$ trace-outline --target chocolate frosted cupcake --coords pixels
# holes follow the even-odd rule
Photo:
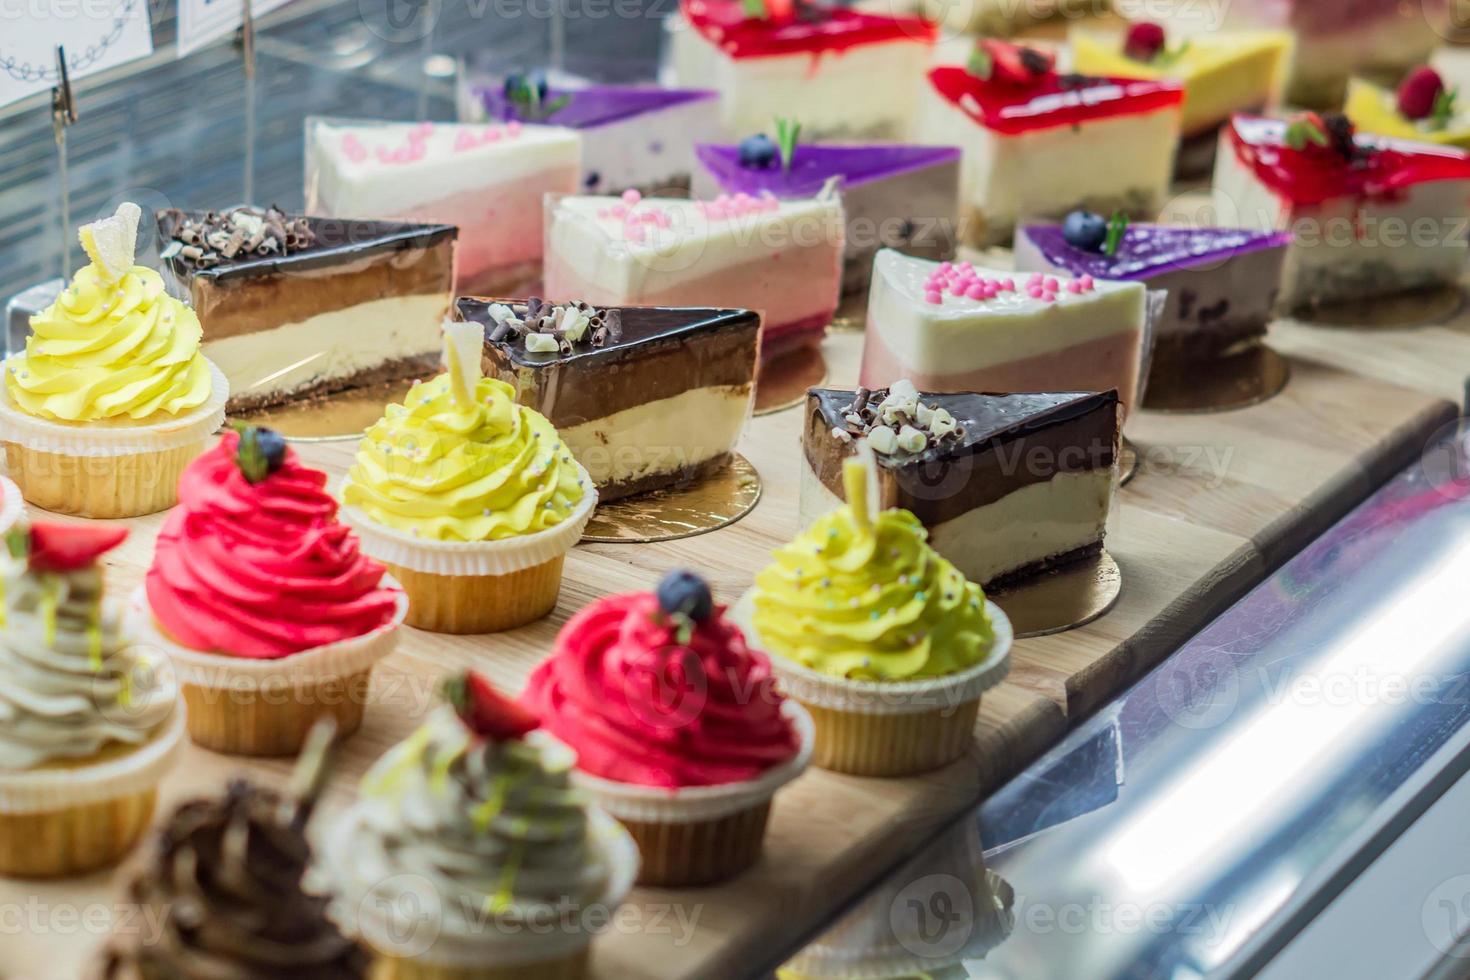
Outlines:
[[[322,782],[320,777],[333,727],[328,721],[316,729],[298,767],[293,792],[285,797],[242,780],[232,781],[224,798],[195,800],[181,806],[163,830],[157,859],[131,886],[131,899],[146,910],[140,920],[161,922],[161,932],[116,943],[107,954],[101,974],[104,980],[185,980],[208,977],[217,980],[353,980],[367,976],[369,956],[326,918],[327,898],[305,892],[302,881],[312,857],[304,829]]]

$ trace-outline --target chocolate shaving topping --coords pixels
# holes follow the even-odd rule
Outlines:
[[[221,212],[209,211],[198,217],[173,208],[162,212],[171,230],[171,240],[162,253],[163,258],[180,257],[200,269],[211,268],[232,260],[290,255],[315,245],[316,237],[305,217],[290,217],[275,205],[268,209],[241,206]]]
[[[909,382],[901,380],[888,389],[870,390],[860,387],[855,391],[853,402],[843,411],[843,425],[834,428],[833,436],[844,443],[866,438],[876,453],[888,455],[900,452],[915,455],[962,437],[963,431],[948,411],[922,402],[916,388]]]
[[[522,344],[528,351],[570,353],[578,346],[601,347],[621,339],[623,331],[621,309],[599,309],[580,301],[555,305],[533,295],[521,303],[497,303],[489,305],[488,312],[493,324],[487,338],[494,343],[510,342]]]

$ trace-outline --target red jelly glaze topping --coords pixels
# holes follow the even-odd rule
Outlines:
[[[937,26],[921,18],[887,16],[809,1],[794,5],[767,0],[768,18],[749,18],[740,0],[680,0],[683,16],[701,35],[735,59],[802,54],[838,53],[857,46],[900,40],[916,41],[931,45],[937,40]]]
[[[1143,80],[1120,78],[1079,78],[1052,72],[1039,76],[1033,84],[1024,87],[983,80],[957,65],[932,68],[928,76],[936,92],[980,124],[1008,136],[1107,118],[1145,114],[1182,105],[1183,85],[1173,80]]]
[[[1339,197],[1389,198],[1417,184],[1445,180],[1470,180],[1470,154],[1454,148],[1411,143],[1358,134],[1355,138],[1357,145],[1373,150],[1350,161],[1340,153],[1312,144],[1299,151],[1285,144],[1286,123],[1278,120],[1237,116],[1229,127],[1228,138],[1239,161],[1254,171],[1258,180],[1295,207],[1314,206]]]
[[[784,698],[776,691],[767,655],[748,648],[741,630],[726,621],[723,607],[695,627],[687,645],[679,642],[677,624],[661,612],[656,598],[648,592],[608,596],[585,608],[561,630],[554,653],[532,673],[522,700],[542,718],[542,726],[577,751],[579,769],[616,782],[674,789],[748,781],[793,758],[799,747],[798,735],[781,709]]]
[[[326,474],[304,466],[289,448],[280,468],[255,485],[245,479],[236,460],[239,434],[227,431],[216,446],[190,464],[179,480],[179,505],[169,515],[157,540],[154,562],[146,577],[147,596],[154,616],[167,635],[191,649],[254,659],[273,659],[370,633],[393,620],[400,592],[380,586],[385,568],[360,552],[356,536],[336,518],[338,504],[325,490]]]

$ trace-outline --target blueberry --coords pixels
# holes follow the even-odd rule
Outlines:
[[[656,592],[656,597],[662,611],[669,615],[684,614],[697,623],[712,617],[714,609],[713,598],[707,583],[697,574],[686,570],[678,570],[669,573],[661,580]]]
[[[287,447],[287,440],[278,432],[269,428],[260,427],[255,430],[256,445],[266,460],[269,472],[275,472],[284,464]]]
[[[586,175],[584,179],[584,185],[587,190],[594,191],[600,187],[601,181],[601,177],[599,172],[595,170],[591,170]]]
[[[1069,245],[1090,252],[1100,252],[1107,238],[1108,230],[1108,221],[1099,214],[1085,211],[1075,211],[1067,214],[1063,224],[1063,237]]]
[[[527,74],[512,73],[505,78],[503,91],[506,98],[512,102],[528,100],[534,95],[538,101],[546,102],[549,88],[545,73],[541,71],[534,71]]]
[[[762,133],[745,138],[739,145],[739,162],[742,167],[764,169],[773,165],[778,157],[779,151],[774,141]]]

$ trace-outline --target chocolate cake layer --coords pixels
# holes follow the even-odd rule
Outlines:
[[[910,509],[926,526],[933,526],[1000,499],[1025,486],[1047,482],[1060,473],[1075,473],[1112,466],[1117,452],[1120,421],[1117,393],[972,394],[920,394],[922,403],[950,412],[963,434],[913,454],[877,455],[880,506]],[[814,388],[809,392],[803,442],[807,462],[822,484],[838,497],[842,496],[842,463],[856,452],[856,443],[834,436],[854,398],[853,391]]]
[[[232,416],[244,415],[314,398],[321,398],[342,392],[398,381],[431,377],[440,370],[440,354],[400,358],[351,375],[331,378],[288,391],[273,391],[258,395],[247,393],[231,395],[227,407]]]
[[[749,385],[753,380],[758,356],[760,316],[752,311],[697,308],[620,307],[622,335],[599,346],[579,342],[570,353],[529,351],[518,338],[490,341],[489,328],[494,322],[488,307],[516,301],[464,296],[455,303],[458,318],[488,325],[483,370],[516,386],[520,400],[545,415],[557,428],[567,428],[699,388]],[[698,427],[699,419],[689,419],[690,427]]]
[[[600,505],[656,490],[684,488],[724,469],[731,464],[732,454],[726,453],[690,466],[684,466],[672,471],[652,475],[639,479],[610,483],[598,487]]]
[[[1103,546],[1103,542],[1099,541],[1092,544],[1016,568],[981,584],[986,592],[992,594],[1005,591],[1011,587],[1028,584],[1038,576],[1060,570],[1101,553]]]
[[[312,245],[286,255],[246,256],[203,268],[179,254],[165,259],[164,266],[176,284],[187,291],[205,329],[205,342],[264,330],[377,300],[451,292],[456,230],[453,226],[305,218],[316,238]],[[180,219],[166,212],[159,219],[161,239],[170,240]]]

